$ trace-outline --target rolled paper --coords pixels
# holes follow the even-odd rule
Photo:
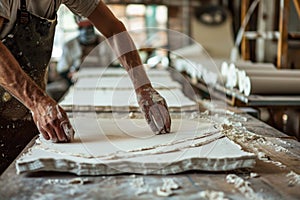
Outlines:
[[[251,69],[260,70],[276,70],[276,68],[274,64],[270,63],[248,63],[244,62],[246,63],[235,63],[235,67],[240,70],[246,70],[250,69],[253,70]]]
[[[219,83],[224,83],[224,75],[222,75],[222,69],[221,64],[222,66],[223,61],[219,60],[211,59],[206,58],[205,60],[203,59],[199,59],[199,61],[195,60],[194,61],[199,64],[201,65],[201,74],[202,80],[204,79],[203,76],[205,70],[212,74],[213,72],[214,80],[216,76],[217,77],[217,81],[221,82]],[[215,82],[215,81],[216,80],[212,81]]]
[[[203,68],[202,64],[197,64],[197,73],[196,71],[197,75],[197,79],[200,80],[202,79]]]
[[[246,76],[246,72],[243,70],[238,70],[238,88],[240,92],[243,92],[244,90],[244,83]]]
[[[249,70],[251,69],[247,70],[246,71],[247,76],[251,77],[253,76],[258,77],[262,76],[263,77],[291,77],[300,78],[300,70],[267,70]]]
[[[226,87],[231,88],[238,86],[239,90],[242,91],[243,85],[242,83],[240,85],[239,82],[244,82],[243,81],[244,79],[239,80],[239,71],[243,70],[247,72],[249,70],[255,70],[260,71],[258,70],[270,71],[274,71],[276,70],[275,66],[271,63],[260,63],[242,62],[237,62],[235,63],[231,63],[228,70],[226,79],[230,79],[229,78],[232,80],[226,80]],[[236,74],[233,73],[235,72]]]
[[[300,95],[300,80],[299,78],[291,77],[261,77],[263,76],[257,77],[252,77],[246,76],[244,83],[244,93],[247,97],[251,94],[259,94],[280,95]]]
[[[222,82],[226,83],[227,79],[227,75],[229,70],[229,67],[227,62],[223,62],[221,66],[221,77],[223,79],[218,82]]]
[[[190,77],[195,79],[196,77],[197,79],[197,65],[196,63],[192,61],[188,61],[188,64],[186,70],[187,73]]]
[[[208,70],[204,70],[203,73],[203,78],[204,82],[208,85],[214,85],[216,84],[218,79],[218,75],[217,74],[213,72]]]
[[[185,61],[182,59],[176,59],[175,63],[175,67],[178,72],[183,72],[185,69],[184,64],[185,66]]]
[[[249,96],[251,92],[251,85],[250,78],[247,76],[246,76],[243,82],[244,85],[243,86],[244,94],[247,96]]]
[[[229,66],[229,69],[227,74],[226,83],[226,87],[230,88],[234,88],[237,84],[237,72],[234,64],[232,62]]]

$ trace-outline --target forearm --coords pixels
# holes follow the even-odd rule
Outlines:
[[[118,58],[121,64],[128,72],[136,90],[137,90],[142,86],[146,85],[151,86],[151,84],[144,69],[139,55],[134,43],[131,38],[122,22],[118,20],[102,1],[99,4],[89,17],[90,20],[101,33],[107,38],[108,38],[108,42],[112,48],[114,52]]]
[[[133,83],[134,87],[136,91],[138,101],[142,111],[144,114],[146,119],[152,130],[156,133],[165,133],[170,132],[171,121],[166,102],[159,94],[156,90],[152,88],[151,84],[144,69],[139,55],[134,44],[123,23],[118,20],[101,0],[98,5],[88,18],[105,37],[108,38],[108,41],[115,53],[118,58],[127,71]]]
[[[119,24],[115,27],[115,31],[112,36],[111,34],[108,38],[108,41],[119,60],[122,66],[125,68],[129,75],[133,83],[135,89],[138,90],[142,87],[146,85],[151,86],[150,80],[149,79],[144,69],[143,64],[141,60],[135,45],[126,29],[122,23],[123,22],[120,22],[116,24]]]
[[[8,91],[15,97],[21,101],[25,106],[31,110],[38,105],[37,102],[44,101],[45,98],[49,98],[43,90],[39,88],[37,84],[23,71],[14,57],[2,42],[0,42],[0,85]]]
[[[125,31],[110,38],[109,41],[112,47],[116,53],[121,64],[126,70],[128,73],[131,79],[134,86],[135,90],[139,90],[140,89],[144,86],[151,86],[151,83],[145,71],[139,55],[137,50],[135,46],[128,33]]]

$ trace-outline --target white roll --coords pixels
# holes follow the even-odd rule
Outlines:
[[[192,77],[191,78],[197,79],[197,63],[193,62],[191,62],[189,66],[190,68],[190,74],[188,74]]]
[[[183,59],[176,59],[175,63],[175,67],[178,72],[183,72],[185,69],[185,60]]]
[[[224,61],[223,63],[222,61],[222,65],[221,63],[219,70],[220,68],[220,73],[218,74],[218,78],[217,82],[221,84],[221,85],[225,85],[226,84],[228,71],[229,70],[228,63]]]
[[[218,75],[217,74],[213,72],[208,70],[204,70],[203,73],[203,79],[207,85],[208,85],[212,86],[216,84],[218,79]]]
[[[225,78],[227,76],[229,69],[229,67],[227,62],[223,62],[221,66],[221,75]]]
[[[298,78],[292,77],[286,78],[288,77],[252,77],[246,76],[244,83],[244,93],[247,97],[251,94],[262,94],[283,95],[300,95],[300,79]]]
[[[247,96],[249,96],[251,92],[251,85],[250,78],[247,76],[246,76],[243,82],[243,86],[244,94]]]
[[[244,83],[246,76],[246,72],[243,70],[238,70],[238,88],[240,92],[243,92],[244,90]]]
[[[252,77],[252,76],[256,77],[260,76],[265,77],[291,77],[300,78],[300,70],[267,70],[250,70],[250,69],[246,71],[247,76]]]
[[[237,84],[237,71],[235,66],[232,62],[229,66],[229,69],[227,74],[226,83],[226,87],[230,88],[234,88]]]
[[[240,70],[251,70],[249,69],[254,70],[254,69],[257,70],[276,70],[276,68],[274,64],[270,63],[235,63],[236,68],[238,68]]]
[[[203,68],[202,64],[199,64],[198,62],[197,66],[197,70],[196,75],[197,73],[197,79],[200,80],[202,79],[202,74],[203,74],[202,70],[203,72]]]

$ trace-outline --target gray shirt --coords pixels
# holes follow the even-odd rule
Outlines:
[[[100,0],[37,0],[26,0],[27,10],[32,13],[41,17],[45,18],[50,19],[58,9],[61,4],[65,4],[73,13],[78,14],[82,16],[87,17],[92,13],[98,4]],[[4,38],[12,29],[16,20],[17,15],[17,11],[20,7],[20,0],[0,0],[0,16],[6,19],[3,27],[0,31],[0,39]]]

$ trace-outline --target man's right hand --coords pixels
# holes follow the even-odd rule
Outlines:
[[[50,140],[54,142],[69,142],[73,139],[74,131],[64,110],[40,88],[36,84],[21,68],[18,62],[7,48],[0,40],[0,85],[8,91],[28,108],[31,110],[35,124],[36,124],[40,132],[46,140]],[[4,21],[4,18],[0,16],[0,30],[2,26]]]
[[[34,121],[40,132],[46,140],[50,140],[53,142],[69,142],[73,140],[74,135],[74,131],[71,124],[70,123],[67,115],[63,109],[55,102],[51,101],[44,104],[41,104],[36,107],[36,109],[31,109]]]

